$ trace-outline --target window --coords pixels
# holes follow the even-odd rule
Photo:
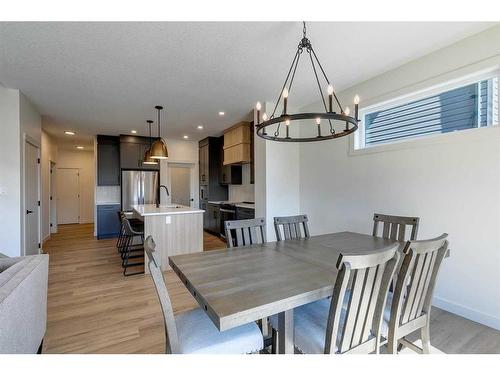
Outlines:
[[[490,77],[449,89],[434,90],[428,90],[403,101],[399,100],[387,103],[383,106],[374,106],[362,112],[362,128],[357,142],[358,148],[366,148],[383,144],[387,144],[429,135],[447,133],[467,129],[491,126],[498,124],[498,77],[489,75]]]

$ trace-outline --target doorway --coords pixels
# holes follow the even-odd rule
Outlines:
[[[40,244],[40,218],[39,173],[39,147],[27,140],[26,139],[24,153],[24,211],[24,255],[32,255],[39,254]]]
[[[49,207],[49,213],[50,233],[57,233],[57,219],[56,198],[55,200],[56,194],[56,163],[50,160],[50,179],[49,183],[50,187]]]
[[[192,191],[192,183],[191,183],[194,165],[190,163],[169,163],[169,180],[171,200],[172,203],[187,206],[193,206],[194,201]]]
[[[57,191],[57,224],[70,224],[79,223],[80,200],[79,185],[79,169],[73,168],[58,168],[57,171],[56,181]]]

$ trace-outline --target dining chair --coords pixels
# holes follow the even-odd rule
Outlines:
[[[387,239],[393,239],[401,242],[409,240],[416,240],[417,238],[420,217],[411,217],[387,215],[375,213],[373,219],[374,223],[373,228],[373,236],[379,237],[379,231],[380,223],[383,223],[381,237]],[[411,231],[410,238],[406,238],[406,228],[407,226],[411,227]]]
[[[377,253],[340,255],[336,265],[338,272],[334,286],[332,298],[320,300],[294,309],[294,345],[299,352],[314,354],[374,353],[379,353],[381,342],[381,334],[384,310],[386,303],[389,285],[399,259],[398,244]],[[270,318],[273,329],[278,329],[278,320],[276,314]]]
[[[251,323],[222,332],[218,330],[204,311],[199,308],[174,316],[172,304],[161,269],[161,264],[155,252],[155,244],[152,236],[147,236],[145,243],[145,249],[148,260],[148,266],[160,303],[163,314],[166,341],[165,352],[176,354],[241,354],[258,352],[263,349],[263,339],[257,324]]]
[[[277,241],[288,240],[292,239],[309,238],[310,236],[308,226],[308,219],[307,215],[295,215],[297,216],[274,217],[274,225]]]
[[[430,350],[430,315],[432,299],[438,273],[443,259],[448,251],[447,233],[433,239],[420,241],[409,241],[403,251],[404,256],[395,287],[394,293],[389,293],[388,301],[384,315],[384,330],[383,334],[387,336],[387,353],[396,353],[405,346],[419,353],[429,354]],[[422,345],[422,349],[404,337],[416,331],[420,331]]]
[[[264,218],[257,218],[253,219],[224,221],[227,247],[230,248],[250,245],[264,243],[266,242],[266,223]],[[233,236],[233,232],[236,234]]]

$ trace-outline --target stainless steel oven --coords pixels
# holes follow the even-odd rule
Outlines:
[[[235,220],[236,218],[236,208],[234,205],[230,204],[221,204],[220,207],[220,235],[222,238],[226,238],[225,233],[224,222],[227,220]]]

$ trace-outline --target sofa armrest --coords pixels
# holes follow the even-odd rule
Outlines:
[[[23,257],[8,268],[0,273],[0,353],[36,353],[46,331],[47,309],[48,267],[48,254]]]

